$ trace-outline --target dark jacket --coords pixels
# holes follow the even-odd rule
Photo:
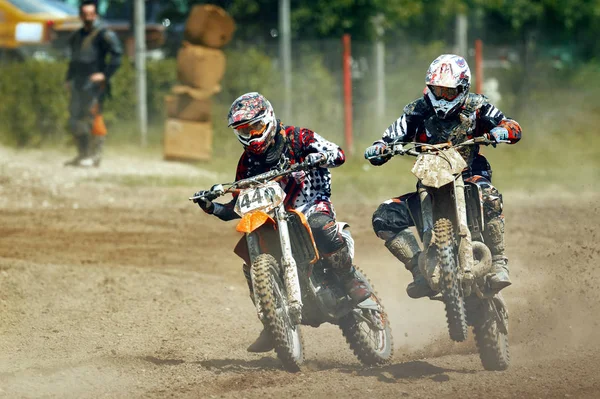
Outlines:
[[[88,84],[90,75],[101,72],[105,74],[107,86],[109,85],[110,79],[120,66],[122,58],[123,50],[120,42],[115,33],[109,30],[97,21],[90,32],[82,28],[73,33],[69,40],[69,47],[71,51],[71,59],[65,80],[73,82],[75,88],[82,89]]]

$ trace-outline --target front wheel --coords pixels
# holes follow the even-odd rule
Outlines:
[[[499,302],[495,304],[489,302],[493,300],[488,300],[482,304],[474,320],[473,329],[478,350],[483,367],[487,370],[497,371],[506,370],[510,364],[510,358],[509,345],[507,331],[502,332],[498,325],[497,316],[502,317],[506,325],[508,317],[504,304]]]
[[[467,338],[467,325],[464,299],[461,292],[460,282],[458,276],[458,266],[456,260],[456,254],[454,240],[453,226],[450,220],[443,218],[436,221],[434,226],[432,242],[437,246],[437,252],[440,269],[440,289],[445,307],[450,338],[454,341],[461,342]]]
[[[300,326],[292,323],[289,314],[289,310],[285,286],[280,277],[279,264],[271,254],[260,254],[252,264],[251,271],[253,287],[258,301],[257,305],[262,312],[264,328],[271,334],[274,341],[275,350],[285,369],[292,372],[298,372],[304,359],[303,344]]]
[[[346,340],[356,356],[364,365],[371,366],[384,364],[390,361],[393,354],[393,344],[390,324],[383,307],[366,276],[357,270],[357,274],[368,284],[370,289],[373,293],[370,299],[377,303],[379,310],[363,309],[357,307],[351,312],[340,319],[339,325]]]

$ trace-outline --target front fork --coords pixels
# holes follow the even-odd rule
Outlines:
[[[277,222],[281,247],[282,256],[281,263],[284,273],[284,278],[288,300],[290,318],[294,324],[300,324],[302,317],[302,308],[301,291],[297,266],[292,254],[291,244],[287,220],[287,214],[282,205],[275,209],[275,218]]]
[[[460,267],[462,271],[462,282],[465,298],[471,294],[471,290],[474,280],[474,276],[472,272],[474,261],[471,235],[467,220],[467,215],[465,193],[465,182],[460,174],[454,181],[455,202],[458,218],[458,232],[459,238],[458,255]]]

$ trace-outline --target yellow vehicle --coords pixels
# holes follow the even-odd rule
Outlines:
[[[0,60],[21,60],[29,58],[44,59],[53,58],[51,43],[55,36],[55,31],[63,29],[70,25],[77,26],[81,24],[78,17],[76,8],[68,9],[55,4],[50,0],[0,0]]]

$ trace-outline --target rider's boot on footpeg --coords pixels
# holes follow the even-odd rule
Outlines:
[[[489,280],[491,288],[498,291],[512,284],[509,277],[508,260],[505,255],[504,233],[505,227],[504,218],[501,216],[490,219],[486,224],[486,228],[484,231],[484,240],[486,244],[489,247],[493,257],[492,264],[492,274]]]
[[[386,241],[385,245],[388,249],[400,262],[404,264],[405,268],[411,272],[413,276],[413,281],[408,285],[406,290],[409,297],[415,299],[435,295],[435,291],[430,288],[426,280],[420,271],[418,264],[418,258],[421,251],[413,232],[407,228]]]
[[[336,274],[342,283],[346,293],[350,298],[353,304],[357,304],[369,298],[372,294],[367,285],[362,279],[357,276],[355,268],[352,264],[352,260],[347,245],[333,253],[324,257],[334,270]]]

